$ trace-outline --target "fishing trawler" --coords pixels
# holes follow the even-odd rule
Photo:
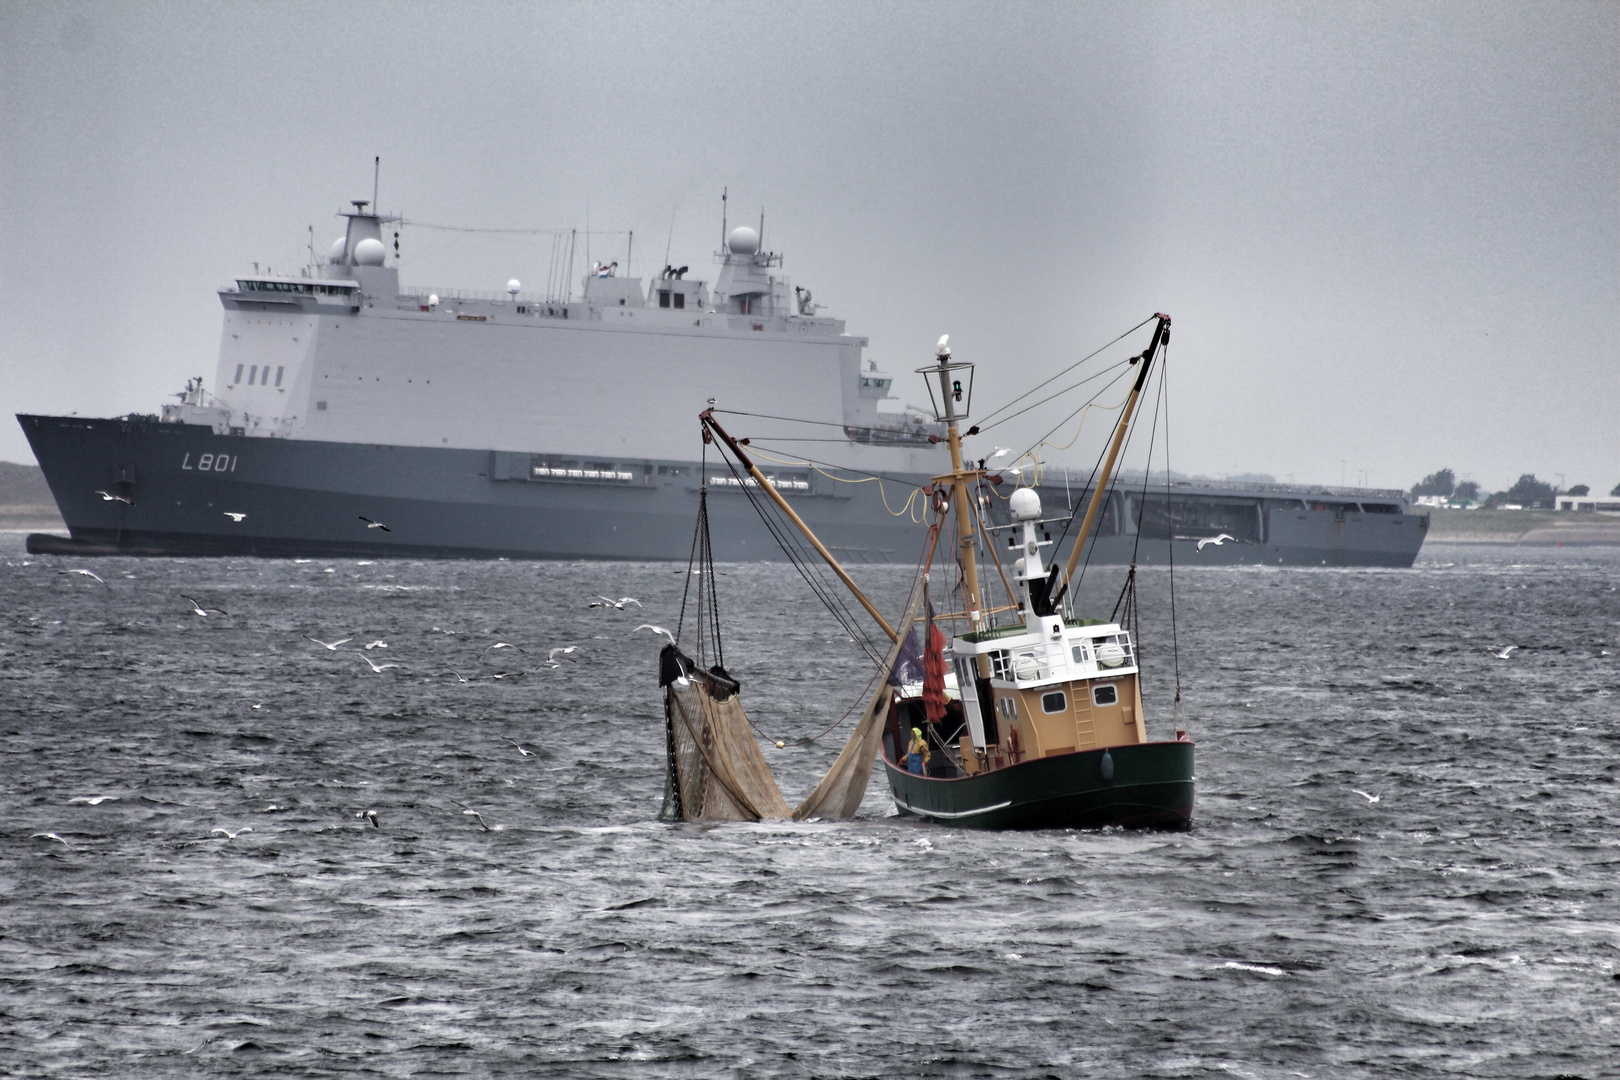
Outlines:
[[[929,543],[904,619],[892,626],[775,489],[744,448],[707,410],[701,416],[706,438],[717,441],[783,520],[793,525],[893,643],[879,669],[887,674],[833,768],[793,817],[822,811],[829,786],[852,815],[874,755],[880,757],[899,813],[964,828],[1004,829],[1126,827],[1189,828],[1194,804],[1194,748],[1181,713],[1178,681],[1171,739],[1151,740],[1144,715],[1136,641],[1134,563],[1111,618],[1084,618],[1075,612],[1074,573],[1088,551],[1126,439],[1159,355],[1169,340],[1170,318],[1160,314],[1148,349],[1131,360],[1137,371],[1066,564],[1046,565],[1042,550],[1057,545],[1048,528],[1076,517],[1045,519],[1037,492],[1021,487],[1008,498],[1009,525],[985,521],[987,471],[964,465],[959,423],[969,415],[973,364],[954,360],[944,337],[933,363],[917,370],[937,385],[936,418],[945,428],[952,469],[933,478]],[[719,666],[702,668],[703,633],[695,662],[673,640],[663,653],[660,682],[665,688],[669,786],[665,816],[704,817],[711,798],[731,816],[787,816],[786,807],[745,724],[736,686]],[[960,577],[946,592],[961,605],[937,617],[923,610],[939,540],[954,531],[953,563]],[[991,556],[1009,595],[1004,604],[992,605],[979,571],[979,551]],[[1015,558],[1008,578],[992,538],[1002,535]],[[698,549],[708,549],[707,523],[700,518]],[[938,622],[958,624],[947,645]]]

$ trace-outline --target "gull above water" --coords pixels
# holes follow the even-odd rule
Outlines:
[[[673,634],[666,628],[652,624],[641,624],[632,631],[632,633],[641,631],[645,629],[668,638],[671,644],[677,644],[676,640]]]
[[[1235,541],[1236,538],[1228,534],[1222,533],[1214,537],[1201,539],[1197,542],[1196,551],[1201,551],[1208,545],[1221,546],[1227,541]]]
[[[612,608],[623,612],[626,604],[635,604],[638,608],[643,606],[638,599],[631,597],[624,597],[614,600],[597,594],[588,606],[592,608]]]
[[[233,840],[242,833],[253,831],[252,826],[244,826],[233,831],[224,827],[216,827],[211,830],[211,836],[217,834],[223,834],[229,840]]]
[[[68,801],[73,804],[83,804],[92,806],[96,806],[108,801],[118,801],[121,797],[113,795],[100,795],[96,796],[75,796]]]
[[[358,519],[366,523],[368,529],[380,529],[385,532],[391,532],[391,530],[387,525],[363,515],[359,515]]]
[[[96,490],[95,494],[100,495],[103,501],[111,501],[123,503],[133,508],[135,504],[132,499],[122,495],[112,493],[102,490]]]
[[[352,638],[346,638],[330,643],[312,637],[308,635],[303,635],[307,639],[331,651],[336,651],[339,646],[352,640]]]
[[[223,516],[229,517],[236,523],[241,523],[247,515],[245,512],[228,512],[223,512]]]
[[[104,580],[88,569],[70,569],[58,571],[58,575],[81,575],[92,579],[101,584],[110,591],[110,588]]]
[[[227,611],[218,608],[206,607],[194,598],[184,594],[180,594],[182,598],[188,601],[192,606],[192,612],[201,617],[205,617],[211,613],[223,615],[229,615]]]

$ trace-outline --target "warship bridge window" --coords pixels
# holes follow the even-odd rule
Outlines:
[[[282,384],[284,371],[284,366],[279,366],[278,364],[276,372],[275,386],[279,388]]]
[[[251,365],[248,381],[249,386],[255,385],[257,381],[259,368],[258,365]]]
[[[1094,704],[1099,707],[1104,707],[1116,704],[1118,700],[1117,689],[1113,684],[1101,684],[1092,687],[1092,699]]]
[[[244,371],[245,365],[239,363],[236,367],[235,374],[232,383],[234,385],[241,382],[242,376]]]
[[[316,401],[316,411],[327,411],[328,405],[327,401]]]
[[[1362,506],[1363,511],[1367,513],[1388,514],[1397,514],[1401,511],[1398,506],[1391,504],[1363,503]]]

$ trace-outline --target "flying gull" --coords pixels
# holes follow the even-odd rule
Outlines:
[[[363,646],[364,650],[370,650],[378,648],[387,648],[388,644],[385,642],[380,640],[376,640]]]
[[[507,742],[514,746],[523,757],[533,756],[533,752],[527,749],[517,742],[508,738],[503,737],[503,741]]]
[[[369,809],[355,813],[356,818],[369,820],[373,827],[380,829],[377,810]]]
[[[245,512],[230,512],[223,512],[223,516],[229,517],[236,523],[241,523],[247,515]]]
[[[225,615],[230,614],[222,609],[206,607],[194,598],[183,594],[179,594],[191,604],[193,613],[199,616],[204,617],[211,613]]]
[[[1493,654],[1500,659],[1509,659],[1512,652],[1520,647],[1516,645],[1509,645],[1500,652]]]
[[[216,827],[212,829],[210,835],[221,834],[225,835],[228,840],[233,840],[242,833],[253,831],[252,826],[243,826],[234,831],[224,827]]]
[[[112,801],[118,801],[121,797],[109,795],[100,795],[98,796],[79,796],[73,797],[68,801],[73,804],[84,804],[92,806],[97,806],[103,802]]]
[[[356,651],[356,655],[367,663],[375,673],[380,673],[386,669],[393,668],[402,667],[403,665],[391,662],[379,664],[374,661],[363,652]]]
[[[67,841],[54,832],[39,832],[31,835],[30,839],[39,838],[62,843],[65,846],[71,847]]]
[[[651,624],[642,624],[635,628],[632,632],[638,632],[644,629],[653,631],[654,633],[668,638],[671,644],[678,644],[673,634],[666,628]]]
[[[94,493],[101,496],[103,501],[114,501],[123,503],[133,508],[135,504],[133,500],[123,495],[111,493],[103,490],[98,490]]]
[[[110,588],[104,580],[88,569],[71,569],[58,571],[58,575],[80,575],[91,578],[110,590]]]
[[[385,532],[391,532],[391,530],[387,525],[363,515],[358,515],[360,521],[367,522],[367,529],[380,529]]]
[[[335,642],[329,643],[312,637],[308,635],[303,635],[309,640],[318,644],[331,651],[336,651],[339,646],[352,640],[352,638],[345,638]]]
[[[597,594],[588,606],[592,608],[600,607],[605,608],[610,607],[616,610],[623,611],[626,604],[634,604],[638,607],[643,606],[638,599],[631,597],[624,597],[614,600]]]
[[[521,652],[526,652],[522,648],[513,644],[504,642],[497,642],[485,648],[484,652],[488,652],[494,650],[510,648],[515,649]]]
[[[1375,795],[1356,789],[1351,789],[1354,793],[1359,795],[1368,800],[1369,804],[1374,804],[1380,801],[1381,795]]]
[[[492,831],[479,812],[463,803],[452,799],[451,801],[456,805],[463,807],[463,815],[474,817],[484,829],[486,831]]]
[[[1236,538],[1228,534],[1222,533],[1215,537],[1202,539],[1197,542],[1196,550],[1201,552],[1208,545],[1220,546],[1229,540],[1235,540]]]

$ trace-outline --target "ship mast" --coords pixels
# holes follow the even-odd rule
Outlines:
[[[917,369],[920,374],[937,376],[941,392],[942,408],[936,410],[936,418],[946,423],[952,472],[932,478],[935,484],[947,483],[952,489],[959,544],[959,556],[964,592],[964,605],[972,630],[981,630],[984,616],[975,550],[975,532],[971,517],[969,484],[983,478],[984,470],[964,470],[961,452],[961,435],[958,429],[958,420],[967,418],[971,403],[972,363],[953,362],[947,335],[941,337],[936,349],[937,363]],[[967,375],[968,384],[965,389],[960,376]]]

